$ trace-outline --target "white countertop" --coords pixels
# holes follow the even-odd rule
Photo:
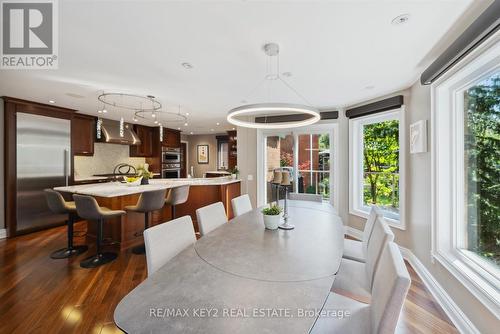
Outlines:
[[[238,179],[234,180],[226,177],[222,177],[218,178],[200,178],[160,179],[151,179],[149,185],[130,186],[124,183],[118,182],[112,182],[58,187],[53,189],[57,191],[73,193],[101,197],[116,197],[136,194],[148,191],[173,188],[185,185],[195,186],[214,185],[222,185],[240,182]]]

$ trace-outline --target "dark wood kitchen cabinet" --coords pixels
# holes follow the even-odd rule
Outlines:
[[[134,125],[134,129],[142,143],[139,145],[130,146],[130,157],[152,157],[155,151],[153,147],[154,143],[153,136],[154,138],[154,129],[150,127],[146,126],[138,125]]]
[[[94,150],[95,132],[96,122],[95,117],[87,116],[85,115],[75,114],[71,122],[71,132],[72,150],[74,155],[91,156],[94,154]]]
[[[180,148],[181,144],[180,135],[180,131],[172,129],[166,128],[164,128],[164,132],[162,145],[163,147],[174,148]]]

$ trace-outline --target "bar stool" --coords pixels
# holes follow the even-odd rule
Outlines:
[[[50,256],[53,259],[61,259],[68,258],[74,255],[78,255],[88,250],[88,246],[84,245],[80,245],[76,246],[73,245],[73,228],[75,220],[76,213],[76,209],[75,202],[69,202],[65,201],[62,195],[58,192],[51,189],[45,189],[44,191],[48,206],[51,211],[56,214],[63,214],[68,215],[67,224],[67,248],[63,248],[53,252]]]
[[[117,256],[117,254],[113,252],[102,252],[101,247],[103,236],[103,224],[105,219],[111,218],[124,215],[126,212],[122,210],[111,210],[104,207],[100,207],[95,199],[91,196],[79,195],[74,194],[73,197],[75,201],[77,213],[81,218],[92,221],[97,221],[98,225],[97,232],[97,240],[96,238],[97,251],[96,255],[87,258],[80,263],[80,266],[84,268],[94,268],[115,260]]]
[[[141,193],[138,201],[136,205],[132,206],[126,206],[125,209],[127,211],[131,211],[135,212],[144,213],[145,224],[144,231],[149,227],[150,213],[153,211],[161,210],[165,203],[167,189],[160,189],[160,190],[150,191]],[[135,254],[145,254],[145,245],[143,244],[132,248],[132,252]]]
[[[169,192],[165,201],[165,204],[170,205],[171,205],[172,209],[172,219],[175,219],[176,216],[175,207],[177,205],[185,203],[187,201],[189,194],[189,190],[190,186],[189,185],[185,185],[185,186],[176,187],[171,189]]]

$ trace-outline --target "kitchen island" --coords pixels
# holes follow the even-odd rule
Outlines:
[[[192,178],[170,179],[151,179],[149,185],[131,186],[118,182],[87,184],[53,188],[68,197],[74,194],[79,194],[93,196],[100,205],[112,209],[122,209],[127,206],[136,204],[141,193],[161,189],[169,189],[185,185],[191,186],[187,202],[176,206],[176,217],[188,215],[192,218],[195,229],[198,233],[198,226],[195,212],[198,208],[221,201],[224,205],[229,220],[233,217],[230,200],[241,194],[240,180],[235,180],[225,177],[219,178]],[[125,216],[107,220],[104,225],[104,239],[109,243],[118,243],[121,250],[129,248],[143,243],[142,233],[144,228],[144,215],[140,213],[128,212]],[[172,219],[172,213],[171,206],[165,205],[162,210],[151,213],[150,226],[167,222]],[[87,237],[91,243],[96,235],[96,222],[87,222]]]

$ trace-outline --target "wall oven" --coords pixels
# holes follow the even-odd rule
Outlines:
[[[179,168],[180,168],[181,156],[180,148],[169,148],[163,147],[162,150],[162,164],[179,164]]]
[[[180,178],[180,168],[178,169],[163,169],[162,172],[162,178]]]

